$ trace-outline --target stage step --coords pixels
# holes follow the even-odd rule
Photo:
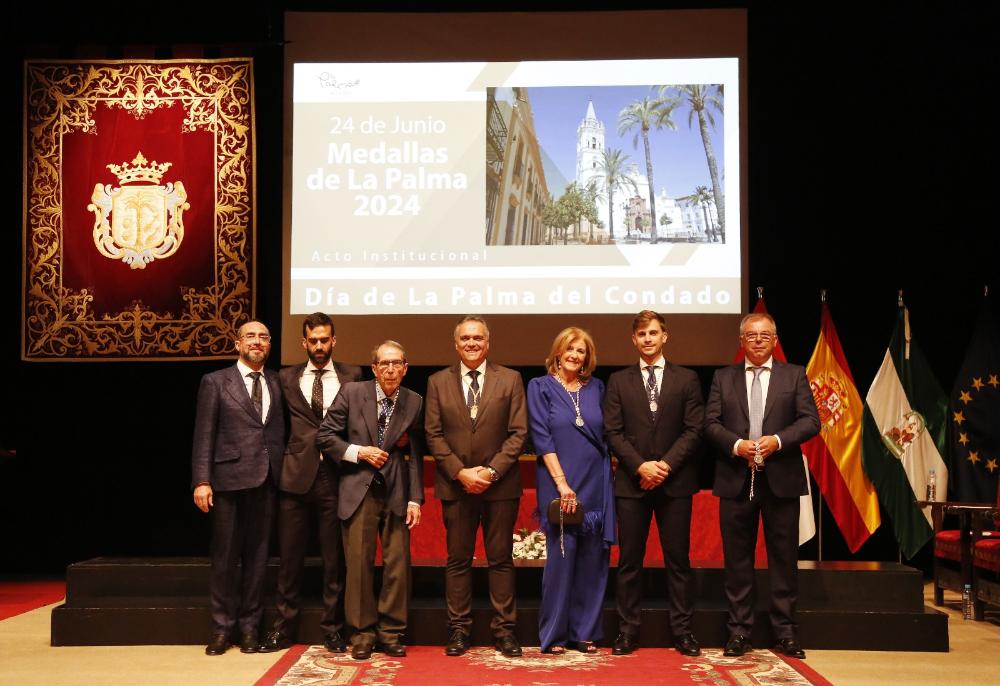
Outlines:
[[[198,644],[206,641],[211,629],[208,607],[208,562],[206,558],[96,558],[67,568],[67,602],[52,611],[52,645]],[[800,565],[798,618],[803,645],[818,649],[948,651],[947,615],[923,605],[923,580],[920,571],[897,563],[801,561]],[[437,565],[415,565],[407,642],[418,645],[443,645],[447,639],[443,560]],[[704,646],[720,646],[726,641],[726,607],[720,563],[695,563],[693,584],[696,601],[693,629]],[[641,645],[672,646],[666,607],[662,594],[665,584],[663,567],[645,570]],[[542,569],[540,561],[518,562],[518,637],[525,645],[536,645]],[[304,588],[313,594],[304,597],[299,641],[320,644],[319,560],[308,558]],[[489,622],[493,612],[488,602],[487,569],[479,560],[473,570],[474,602],[474,644],[490,644]],[[768,582],[766,569],[757,569],[757,612],[752,643],[764,648],[773,642],[767,615]],[[615,571],[612,567],[605,597],[604,628],[607,641],[617,633],[614,590]],[[274,620],[274,591],[278,560],[269,560],[264,627]]]

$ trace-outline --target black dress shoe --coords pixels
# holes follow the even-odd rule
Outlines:
[[[211,656],[215,656],[224,654],[230,646],[229,640],[225,634],[214,634],[205,649],[205,654]]]
[[[373,648],[371,644],[360,643],[353,645],[351,655],[354,660],[366,660],[371,658]]]
[[[451,635],[445,649],[445,656],[461,656],[468,650],[468,636],[463,632],[459,630],[454,630]]]
[[[375,650],[382,652],[388,656],[398,658],[406,656],[406,649],[404,645],[397,641],[396,642],[380,644],[376,646]]]
[[[258,651],[266,653],[280,651],[291,647],[294,643],[289,637],[279,630],[274,630],[267,634]]]
[[[693,633],[689,632],[682,635],[675,640],[675,648],[680,654],[693,657],[701,654],[700,647]]]
[[[619,633],[613,644],[612,651],[612,655],[628,655],[635,651],[638,647],[637,641],[631,636],[625,633]]]
[[[725,646],[723,654],[726,657],[738,657],[743,655],[752,649],[749,639],[741,634],[735,634],[730,637]]]
[[[242,634],[240,642],[240,653],[255,653],[260,652],[262,647],[259,640],[256,632],[246,632]]]
[[[496,639],[495,648],[505,656],[509,658],[522,656],[522,649],[517,640],[512,634],[507,634]]]
[[[324,641],[324,645],[328,651],[335,653],[345,653],[347,649],[346,643],[338,631],[325,636]]]
[[[787,638],[783,639],[779,639],[776,644],[774,650],[787,656],[799,659],[805,659],[806,655],[804,651],[795,638]]]

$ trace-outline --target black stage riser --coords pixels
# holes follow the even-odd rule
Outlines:
[[[205,558],[97,559],[71,565],[67,572],[67,602],[52,612],[52,645],[200,644],[212,630],[207,607],[208,563]],[[919,571],[896,563],[828,563],[800,562],[798,618],[803,645],[818,649],[948,651],[947,616],[923,605],[923,579]],[[416,645],[443,645],[447,639],[443,567],[413,567],[413,588],[407,642]],[[704,646],[721,646],[727,639],[723,571],[717,564],[695,565],[692,585],[696,606],[693,628]],[[641,644],[648,646],[672,646],[664,597],[664,571],[662,567],[645,569]],[[518,637],[525,645],[538,645],[537,622],[542,570],[541,566],[518,566]],[[299,642],[320,643],[319,560],[309,559],[307,564]],[[486,567],[474,566],[474,643],[484,645],[491,642]],[[755,630],[752,641],[765,648],[773,643],[767,613],[768,586],[767,569],[758,569]],[[605,637],[610,640],[617,632],[617,618],[614,608],[614,570],[612,567],[605,602],[604,621]],[[265,628],[274,619],[274,595],[277,561],[272,559],[267,570]]]

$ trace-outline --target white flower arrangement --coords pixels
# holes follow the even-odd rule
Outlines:
[[[525,527],[513,533],[513,559],[538,559],[542,560],[546,559],[546,538],[544,532],[540,530],[529,532]]]

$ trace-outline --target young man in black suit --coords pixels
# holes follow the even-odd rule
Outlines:
[[[633,321],[632,340],[639,354],[640,362],[610,375],[604,403],[605,432],[611,452],[618,460],[615,481],[620,553],[616,586],[619,632],[613,646],[613,654],[626,655],[638,648],[643,560],[652,515],[656,517],[667,575],[670,623],[676,650],[686,656],[700,655],[700,646],[691,630],[692,598],[689,586],[691,575],[689,552],[692,496],[698,489],[696,458],[700,443],[704,406],[698,378],[694,372],[666,361],[661,351],[669,338],[662,315],[645,309]]]

